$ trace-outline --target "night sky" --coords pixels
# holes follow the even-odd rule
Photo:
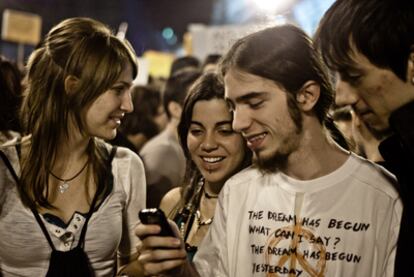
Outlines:
[[[13,9],[37,14],[42,16],[42,32],[43,36],[54,25],[63,19],[76,16],[85,16],[95,18],[109,25],[115,32],[123,21],[128,23],[127,39],[130,40],[139,56],[146,50],[152,49],[166,51],[174,51],[180,43],[184,32],[186,31],[188,23],[210,23],[214,0],[0,0],[0,6],[1,18],[4,8]],[[177,37],[177,44],[169,43],[162,37],[161,32],[165,27],[172,27]],[[0,53],[4,55],[13,55],[16,50],[13,43],[0,41]],[[26,55],[31,51],[31,47],[26,47]]]

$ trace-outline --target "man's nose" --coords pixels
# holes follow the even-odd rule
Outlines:
[[[335,102],[338,107],[349,105],[351,106],[353,105],[358,101],[359,97],[357,91],[357,89],[352,86],[348,83],[344,81],[339,77],[336,79],[335,86],[336,93],[335,96]]]
[[[234,131],[242,133],[243,132],[249,128],[251,120],[249,113],[246,109],[242,109],[241,107],[236,107],[233,111],[233,118],[232,127]]]

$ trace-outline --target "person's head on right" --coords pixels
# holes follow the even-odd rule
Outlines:
[[[22,172],[22,182],[26,187],[25,195],[34,195],[38,203],[43,204],[47,203],[40,189],[47,181],[48,172],[58,156],[58,146],[67,145],[68,140],[82,140],[89,141],[88,153],[96,153],[95,140],[90,138],[99,137],[105,139],[112,139],[116,134],[116,130],[124,114],[132,110],[129,88],[138,71],[136,56],[129,43],[116,37],[107,26],[100,22],[89,18],[71,18],[62,21],[51,29],[45,37],[39,48],[30,55],[27,66],[26,87],[21,112],[22,121],[25,132],[31,135],[31,145],[28,157],[25,161]],[[95,168],[103,168],[102,161],[94,160]]]
[[[265,29],[247,36],[237,41],[223,57],[220,67],[220,72],[225,84],[225,96],[233,111],[234,115],[233,128],[244,136],[250,148],[254,151],[259,165],[264,169],[273,170],[276,162],[284,162],[289,155],[297,150],[301,141],[304,118],[311,118],[316,125],[324,126],[328,118],[328,112],[333,100],[332,91],[321,60],[310,39],[303,31],[292,25],[283,25]]]
[[[358,116],[377,132],[382,132],[386,134],[389,130],[389,115],[402,104],[408,102],[408,97],[413,98],[414,92],[414,33],[411,28],[414,24],[414,6],[412,1],[392,0],[336,0],[322,17],[315,35],[315,43],[327,65],[336,75],[336,102],[338,106],[351,105]],[[396,93],[402,91],[406,92],[396,97]]]

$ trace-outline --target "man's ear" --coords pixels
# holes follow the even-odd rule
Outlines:
[[[79,79],[76,77],[72,75],[68,75],[65,79],[64,83],[65,91],[69,95],[74,93],[78,90],[79,86]]]
[[[299,107],[304,111],[311,111],[317,102],[319,98],[320,94],[320,85],[314,81],[307,81],[302,87],[300,91],[296,96],[296,100],[298,104]]]
[[[168,103],[168,109],[172,118],[178,118],[178,120],[181,116],[182,108],[180,104],[174,101],[172,101]]]

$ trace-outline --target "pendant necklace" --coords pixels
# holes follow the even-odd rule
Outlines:
[[[197,209],[196,214],[195,213],[198,226],[198,228],[199,228],[205,225],[209,225],[212,223],[213,219],[213,217],[209,218],[204,221],[201,221],[201,214],[200,209]],[[203,178],[203,192],[206,199],[217,199],[218,197],[218,195],[212,195],[208,193],[207,192],[205,188],[206,185]]]
[[[73,181],[76,178],[82,173],[88,164],[89,159],[86,162],[80,170],[80,171],[76,173],[73,177],[66,179],[59,178],[59,177],[54,174],[49,170],[49,172],[53,177],[62,182],[64,183],[60,184],[59,183],[58,189],[61,194],[62,194],[68,190],[69,186],[69,182]]]
[[[197,210],[196,212],[196,216],[198,227],[199,228],[205,225],[210,225],[212,223],[213,219],[213,217],[210,218],[204,221],[201,221],[201,215],[200,210]]]

